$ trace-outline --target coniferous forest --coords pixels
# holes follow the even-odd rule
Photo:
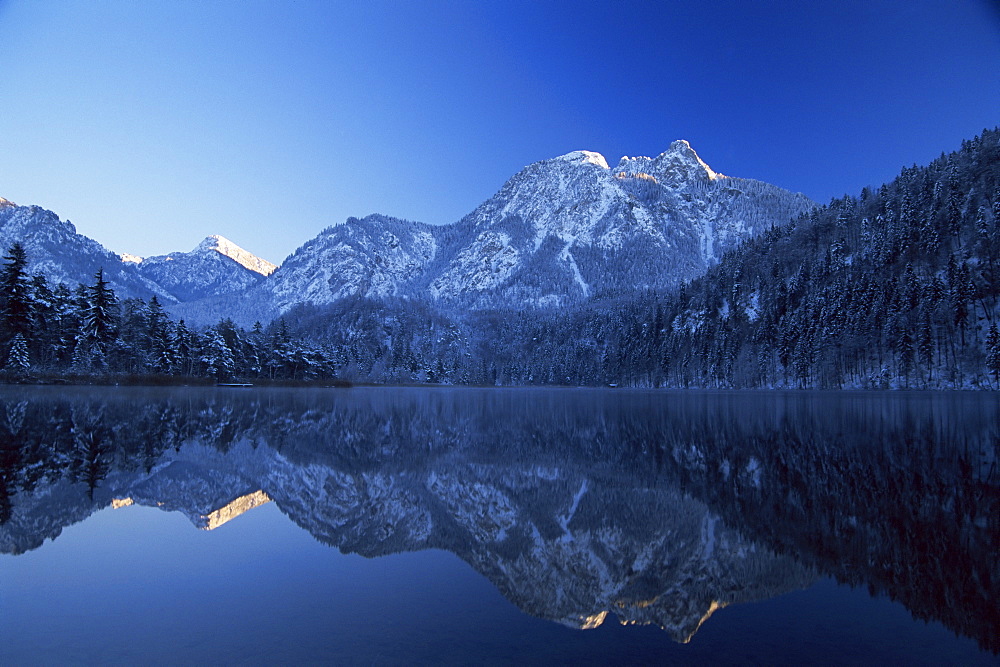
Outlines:
[[[333,367],[329,359],[308,343],[292,339],[281,321],[266,329],[258,325],[249,332],[226,320],[204,330],[191,330],[183,322],[170,319],[157,298],[119,300],[104,278],[103,271],[97,271],[92,285],[79,285],[72,289],[63,283],[51,287],[43,275],[29,276],[25,270],[27,259],[23,248],[16,243],[5,256],[6,263],[0,270],[0,286],[2,290],[0,344],[6,352],[2,373],[9,380],[100,377],[109,380],[128,378],[162,383],[172,377],[209,379],[220,382],[239,380],[310,380],[332,378]]]
[[[530,384],[737,388],[997,388],[1000,384],[1000,335],[997,322],[1000,285],[1000,130],[988,130],[925,167],[908,167],[891,183],[834,200],[738,246],[700,277],[671,292],[616,292],[597,295],[578,307],[555,309],[463,311],[417,300],[347,298],[327,306],[299,305],[272,323],[248,331],[227,320],[200,330],[171,319],[156,298],[118,300],[99,271],[90,286],[49,285],[43,275],[28,276],[23,248],[10,247],[0,270],[0,342],[3,374],[9,379],[60,376],[177,376],[210,378],[220,381],[342,379],[373,382],[526,385]]]

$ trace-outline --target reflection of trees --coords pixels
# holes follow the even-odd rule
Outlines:
[[[71,470],[71,479],[87,484],[88,494],[92,500],[94,489],[112,467],[108,457],[112,451],[113,440],[110,436],[110,427],[106,424],[102,408],[91,409],[81,407],[73,410],[71,431],[73,443]]]
[[[379,390],[222,392],[214,390],[154,390],[127,395],[111,390],[71,390],[0,401],[0,525],[8,521],[20,495],[54,479],[77,479],[92,492],[111,471],[151,471],[167,452],[191,441],[225,453],[240,442],[268,446],[293,466],[317,465],[343,483],[342,502],[403,503],[398,521],[444,507],[421,486],[431,473],[460,486],[481,482],[518,501],[518,508],[549,540],[558,537],[553,520],[585,479],[601,497],[610,527],[634,535],[656,532],[656,512],[627,510],[654,507],[673,492],[702,502],[749,538],[847,582],[902,601],[918,618],[934,618],[998,651],[1000,574],[995,555],[1000,552],[1000,484],[996,467],[1000,407],[987,396],[725,394],[570,391]],[[374,554],[408,547],[392,525],[375,528],[356,517],[335,533],[316,536],[343,548]],[[465,529],[445,513],[436,515],[435,541],[469,539]],[[412,480],[414,486],[375,496],[363,487],[374,477]],[[652,588],[635,589],[637,605]],[[514,535],[501,548],[516,549]],[[555,469],[562,473],[545,482],[544,476]]]
[[[903,602],[917,618],[942,620],[948,627],[976,637],[993,651],[1000,650],[1000,639],[994,631],[1000,626],[1000,613],[995,603],[1000,586],[995,557],[1000,547],[1000,496],[995,475],[985,479],[974,474],[967,452],[956,452],[950,461],[933,452],[941,442],[897,433],[895,440],[862,442],[853,447],[831,448],[823,432],[806,437],[786,435],[779,441],[771,433],[746,434],[740,448],[711,440],[700,448],[706,460],[726,460],[737,473],[727,477],[716,468],[697,469],[690,466],[681,473],[689,489],[723,514],[725,519],[743,527],[777,551],[795,554],[850,585],[866,585],[872,594],[884,593]]]

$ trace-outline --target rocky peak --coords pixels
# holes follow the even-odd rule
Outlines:
[[[655,158],[642,156],[634,157],[623,156],[612,172],[618,178],[650,178],[663,185],[674,189],[687,185],[709,181],[724,177],[711,169],[698,155],[686,140],[677,140],[672,142],[669,148]]]
[[[268,276],[277,269],[276,265],[253,254],[220,235],[212,235],[205,238],[193,251],[197,253],[216,252],[235,261],[247,269],[264,276]]]

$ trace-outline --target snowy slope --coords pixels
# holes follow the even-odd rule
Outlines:
[[[105,277],[119,298],[148,298],[154,294],[167,304],[172,304],[245,291],[261,282],[276,269],[275,265],[254,255],[221,236],[209,236],[190,252],[178,252],[144,259],[127,253],[116,254],[90,238],[78,233],[71,222],[62,220],[54,213],[37,206],[22,207],[0,197],[0,250],[6,253],[15,242],[21,243],[27,253],[29,274],[44,274],[50,284],[65,283],[71,287],[77,284],[91,284],[97,270],[103,268]]]
[[[497,194],[457,224],[465,233],[451,249],[447,261],[428,288],[433,298],[481,307],[496,305],[560,305],[603,293],[670,287],[700,274],[734,244],[773,225],[779,225],[815,205],[805,197],[756,181],[728,178],[712,171],[684,141],[676,141],[657,158],[623,158],[613,170],[599,153],[579,151],[531,165],[509,180]]]
[[[78,284],[92,284],[96,272],[103,267],[105,277],[120,298],[134,297],[147,298],[154,294],[167,301],[174,300],[170,293],[139,273],[134,264],[123,262],[120,257],[95,241],[78,233],[71,222],[60,220],[56,214],[37,206],[17,206],[5,199],[0,199],[0,247],[5,255],[13,243],[20,242],[27,253],[29,274],[44,274],[51,285],[62,281],[72,287]]]
[[[159,285],[177,301],[182,302],[245,290],[258,284],[275,270],[276,266],[252,254],[221,236],[214,235],[207,237],[191,252],[178,252],[142,259],[135,263],[139,274]]]
[[[270,299],[278,312],[283,312],[296,303],[305,301],[320,304],[351,296],[397,296],[407,293],[406,286],[424,271],[435,255],[437,247],[436,233],[441,230],[433,226],[372,214],[364,219],[350,218],[343,224],[328,228],[291,255],[259,291],[262,296]]]

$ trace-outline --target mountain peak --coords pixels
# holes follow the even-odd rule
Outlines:
[[[0,197],[0,207],[14,207],[18,206],[15,203],[8,200],[2,197]]]
[[[686,140],[676,140],[670,144],[670,148],[655,159],[662,165],[678,168],[690,175],[706,176],[710,181],[723,176],[715,172],[703,161]]]
[[[609,166],[604,156],[597,152],[582,150],[577,150],[552,159],[555,161],[562,161],[579,164],[589,164],[601,167],[604,169],[609,169]]]
[[[655,178],[657,182],[674,187],[699,181],[714,180],[725,177],[711,169],[698,155],[686,140],[674,140],[668,149],[655,158],[642,156],[634,157],[623,156],[613,171],[617,177],[630,177],[641,174]]]
[[[276,265],[253,254],[220,235],[209,235],[195,248],[195,252],[214,251],[237,262],[249,270],[267,277],[277,269]]]

